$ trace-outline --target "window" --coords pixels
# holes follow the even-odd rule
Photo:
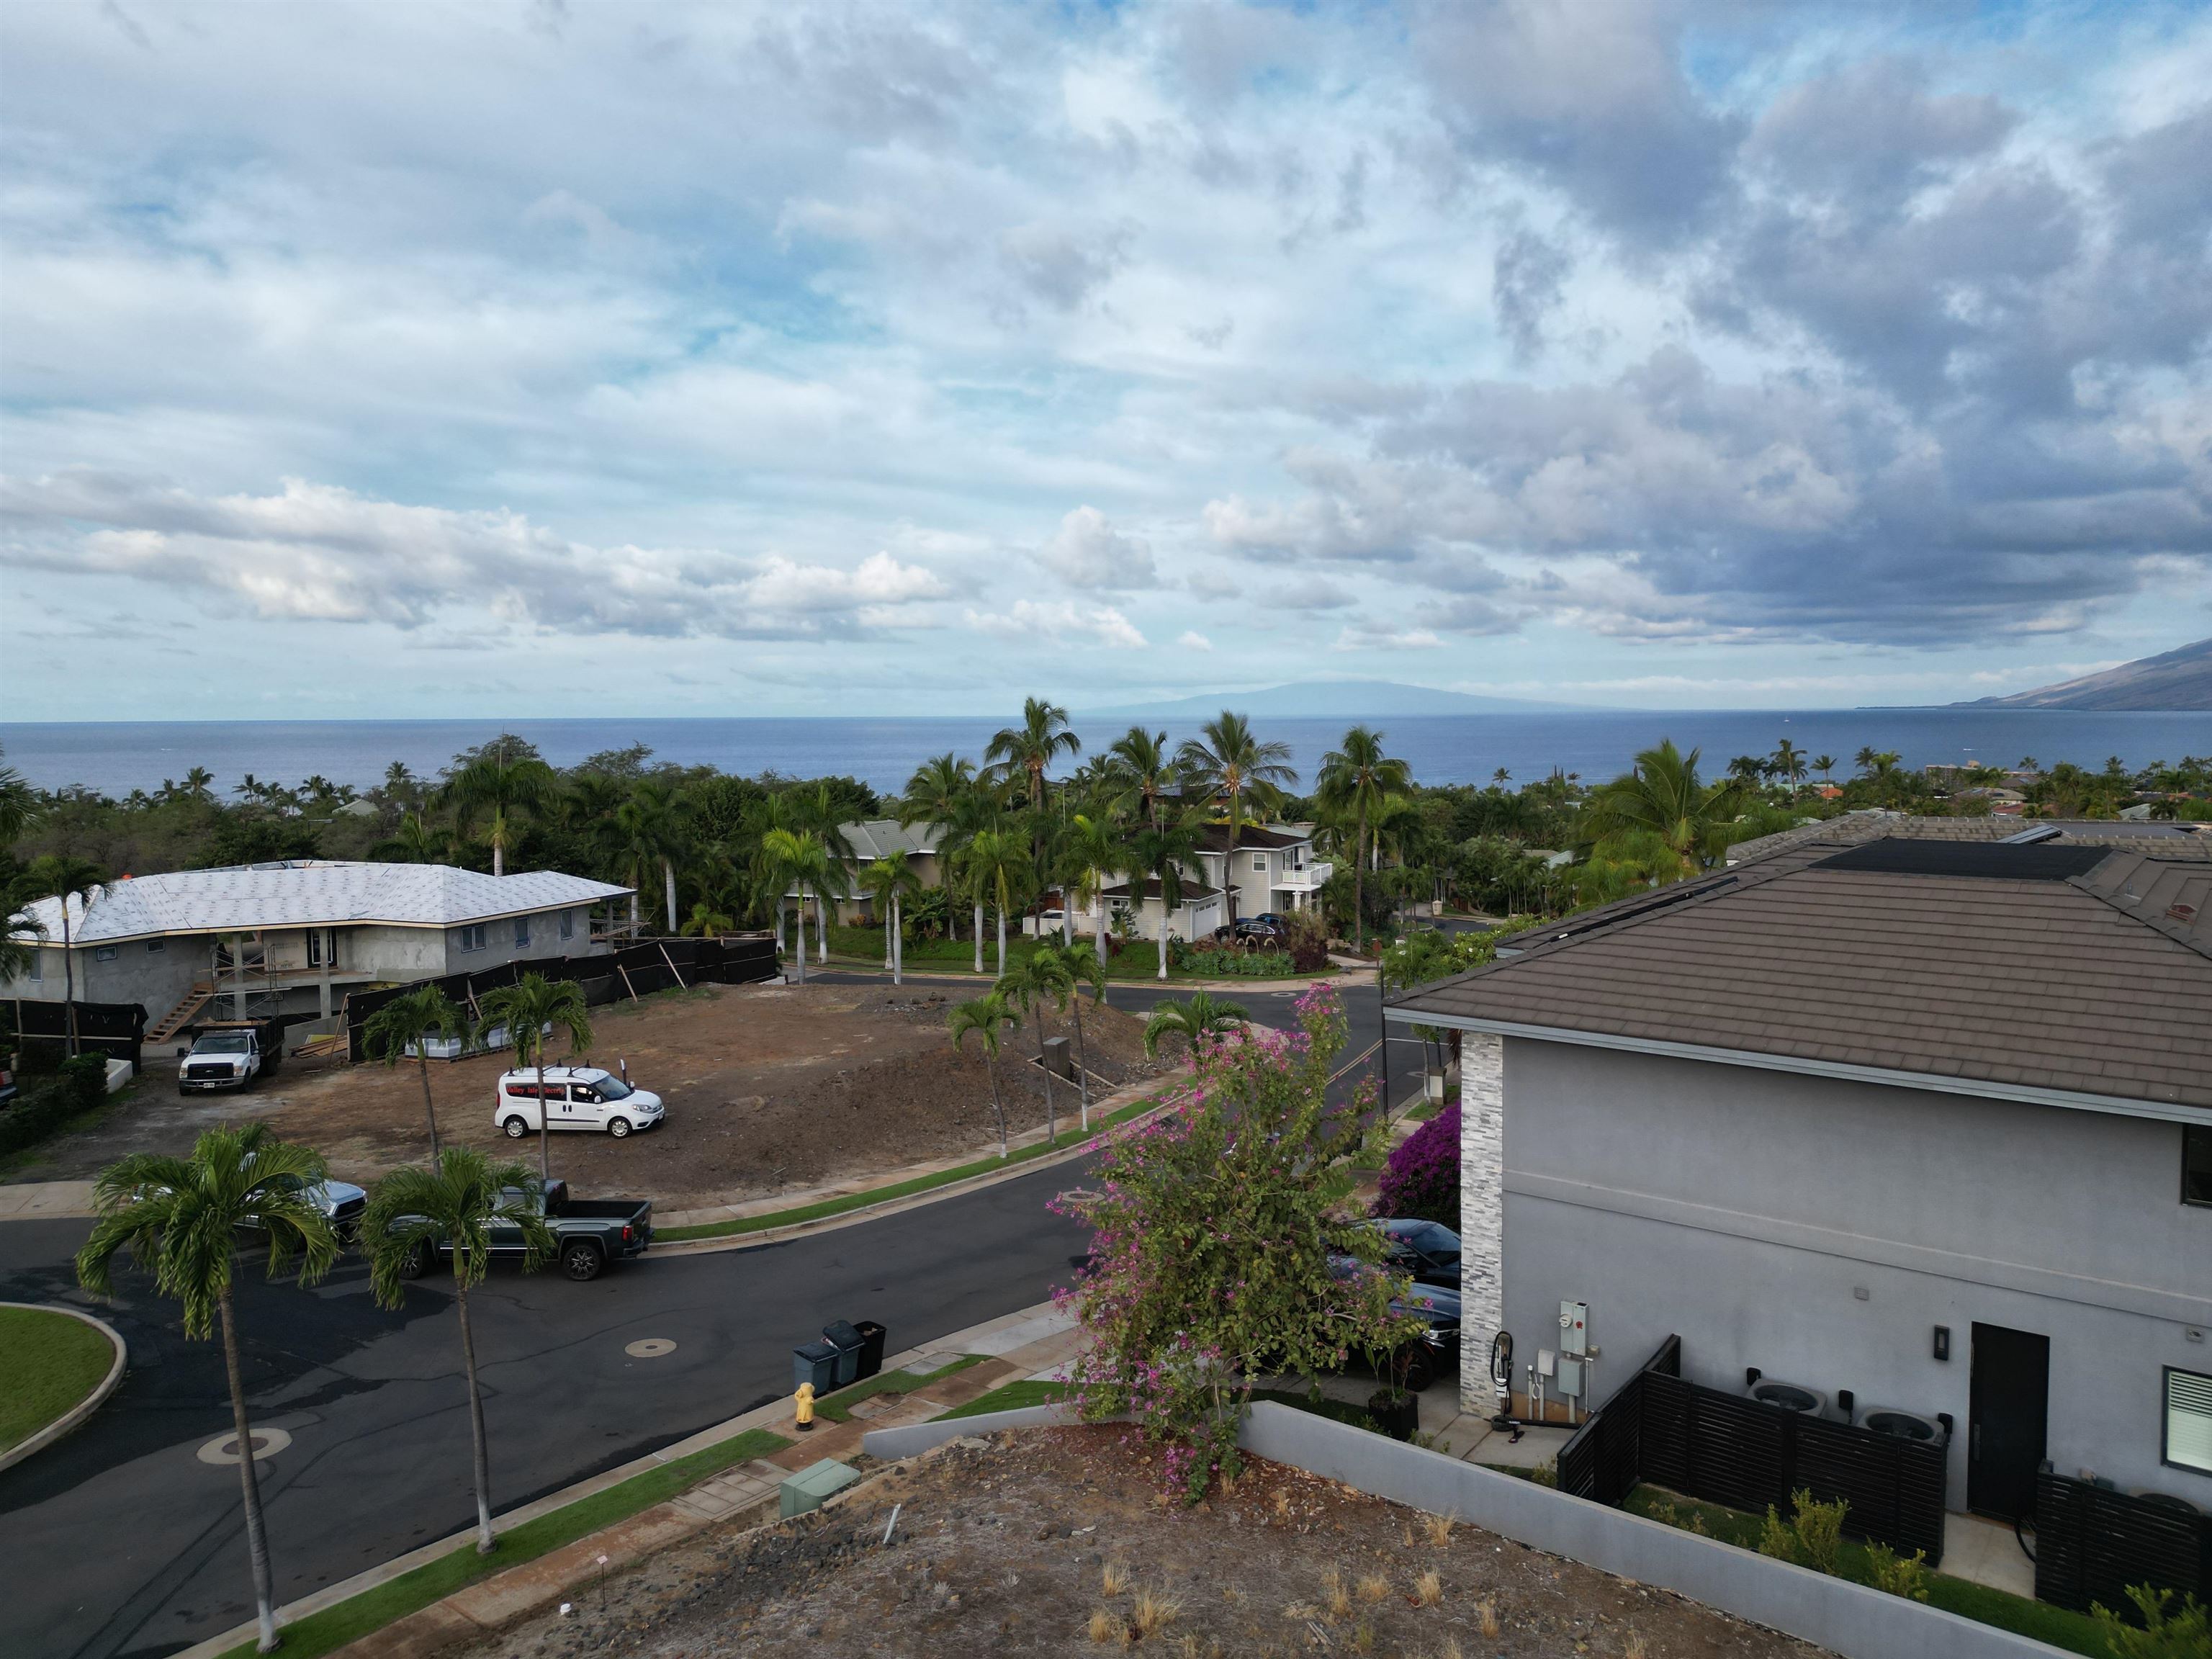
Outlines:
[[[529,917],[525,916],[515,918],[514,927],[514,943],[518,948],[529,946],[531,943],[531,927]]]
[[[1267,854],[1263,852],[1255,852],[1251,854],[1251,871],[1255,873],[1266,873],[1267,869]]]
[[[2212,1474],[2212,1376],[2167,1367],[2164,1373],[2165,1406],[2161,1462],[2168,1466]]]
[[[97,946],[93,952],[94,961],[106,962],[117,960],[119,951],[119,947],[114,945]]]
[[[2183,1203],[2212,1207],[2212,1126],[2190,1126],[2184,1127]]]
[[[34,948],[28,952],[29,963],[27,972],[27,980],[35,982],[43,981],[43,951]]]
[[[559,915],[559,936],[562,940],[566,941],[571,939],[574,934],[574,912],[563,910]]]
[[[458,931],[458,949],[464,953],[483,949],[487,944],[487,929],[482,923],[461,927]]]
[[[159,954],[164,952],[166,946],[166,941],[159,939],[147,941],[145,949],[149,954]]]

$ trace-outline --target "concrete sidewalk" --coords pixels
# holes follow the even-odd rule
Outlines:
[[[96,1214],[93,1198],[94,1183],[87,1180],[0,1185],[0,1220],[90,1218]]]

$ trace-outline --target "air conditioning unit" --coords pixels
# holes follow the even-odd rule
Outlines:
[[[1820,1389],[1777,1379],[1762,1377],[1750,1383],[1746,1395],[1756,1402],[1778,1409],[1817,1418],[1826,1418],[1831,1414],[1828,1396]]]
[[[1899,1408],[1876,1406],[1866,1407],[1856,1414],[1857,1425],[1873,1431],[1913,1442],[1940,1443],[1945,1437],[1945,1431],[1939,1421]]]

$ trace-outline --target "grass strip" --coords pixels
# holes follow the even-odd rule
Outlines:
[[[67,1315],[34,1309],[0,1309],[0,1451],[13,1448],[75,1407],[98,1387],[113,1364],[114,1346],[100,1329]]]
[[[494,1554],[480,1557],[471,1541],[368,1590],[282,1627],[283,1650],[292,1659],[316,1659],[482,1579],[532,1560],[663,1502],[726,1468],[786,1448],[790,1441],[768,1431],[751,1430],[646,1472],[501,1534]],[[249,1640],[228,1651],[222,1659],[247,1659],[255,1650]]]
[[[834,1216],[908,1196],[999,1170],[1013,1167],[1075,1145],[1153,1109],[1160,1101],[1158,1097],[1150,1097],[1095,1118],[1091,1131],[1066,1130],[1056,1139],[1018,1149],[1007,1158],[987,1157],[966,1164],[805,1206],[742,1218],[655,1230],[655,1242],[671,1242],[745,1235]]]
[[[2103,1629],[2094,1618],[1936,1571],[1929,1572],[1927,1605],[2097,1659],[2108,1659],[2110,1649]],[[1693,1518],[1702,1522],[1705,1534],[1733,1546],[1756,1550],[1764,1518],[1723,1506],[1682,1498],[1656,1487],[1640,1485],[1632,1491],[1625,1507],[1631,1512],[1686,1528]],[[1838,1576],[1860,1583],[1869,1583],[1866,1546],[1846,1537],[1840,1550]]]
[[[850,1420],[852,1407],[862,1401],[884,1393],[906,1394],[983,1362],[987,1355],[964,1355],[927,1374],[919,1374],[902,1370],[880,1373],[817,1400],[817,1413],[840,1423]]]
[[[943,1414],[937,1421],[969,1418],[1057,1402],[1069,1396],[1070,1384],[1046,1379],[1026,1379],[1012,1382]]]

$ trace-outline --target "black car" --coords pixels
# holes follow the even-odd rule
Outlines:
[[[1391,1269],[1409,1273],[1418,1283],[1457,1291],[1461,1281],[1461,1239],[1454,1231],[1433,1221],[1414,1218],[1382,1219],[1375,1224],[1387,1237],[1385,1262]]]
[[[1429,1388],[1443,1370],[1457,1368],[1462,1314],[1461,1298],[1457,1290],[1417,1283],[1391,1302],[1392,1312],[1418,1317],[1425,1326],[1419,1336],[1385,1362],[1408,1391],[1419,1393]],[[1342,1278],[1374,1271],[1371,1267],[1352,1257],[1332,1255],[1330,1266]]]
[[[1287,937],[1279,917],[1263,915],[1237,920],[1230,929],[1233,939],[1239,943],[1273,943]]]

